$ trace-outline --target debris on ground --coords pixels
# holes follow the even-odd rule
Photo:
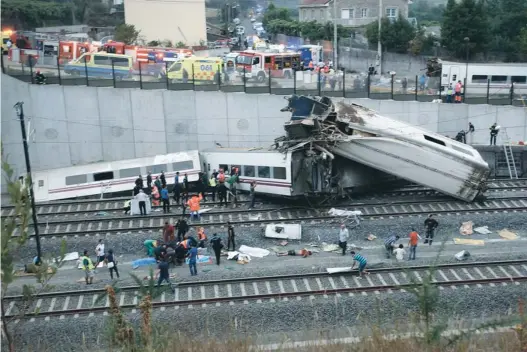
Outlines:
[[[460,252],[459,252],[454,256],[457,260],[462,261],[468,259],[470,257],[470,253],[468,251],[464,250]]]
[[[371,234],[369,234],[366,238],[366,240],[371,241],[375,240],[377,237],[375,235]]]
[[[281,246],[287,246],[288,242],[286,241],[282,241],[278,244]]]
[[[519,238],[519,236],[515,233],[507,229],[503,229],[498,232],[499,236],[505,239],[510,240],[514,240]]]
[[[358,216],[362,215],[362,212],[360,211],[352,211],[340,209],[332,208],[328,211],[329,216],[348,217]]]
[[[322,244],[322,250],[325,252],[329,252],[340,251],[343,249],[340,247],[336,244],[328,244],[324,242]]]
[[[348,244],[347,247],[348,250],[357,250],[359,251],[363,249],[363,248],[352,243],[353,244]]]
[[[251,247],[243,245],[239,247],[239,252],[243,254],[246,254],[252,257],[262,258],[269,255],[270,253],[271,252],[263,248]]]
[[[104,211],[100,211],[94,214],[96,216],[108,216],[109,214],[108,212]]]
[[[488,229],[488,226],[483,226],[475,228],[474,227],[474,231],[480,234],[486,235],[491,233],[493,232]]]
[[[483,240],[465,239],[458,238],[454,238],[454,243],[457,245],[469,245],[484,246],[485,244]]]
[[[466,221],[468,222],[463,222],[459,230],[461,235],[472,235],[473,233],[473,225],[474,225],[472,221]]]
[[[271,238],[287,240],[300,240],[301,236],[302,228],[300,224],[270,224],[266,226],[264,236],[267,238]]]
[[[211,256],[199,255],[197,257],[196,263],[199,264],[212,264],[212,258]],[[186,258],[185,263],[188,264],[190,259],[188,258]]]

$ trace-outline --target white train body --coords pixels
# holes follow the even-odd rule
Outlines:
[[[347,123],[352,132],[346,140],[339,143],[329,149],[336,154],[404,179],[432,188],[440,192],[465,201],[472,201],[480,192],[484,191],[489,172],[488,164],[483,160],[478,151],[468,145],[453,140],[438,134],[377,114],[373,111],[361,106],[337,103],[335,107],[339,120]]]
[[[118,161],[94,163],[85,165],[64,168],[33,172],[35,199],[39,202],[89,196],[105,193],[119,192],[132,190],[135,181],[141,174],[146,186],[146,176],[148,171],[152,172],[153,181],[163,171],[168,185],[174,184],[174,175],[179,171],[181,176],[186,173],[190,183],[198,180],[201,165],[199,152],[194,150],[163,155]],[[183,176],[179,181],[182,182]]]
[[[464,84],[466,77],[467,81],[466,93],[469,97],[474,95],[481,96],[486,96],[488,92],[490,97],[495,96],[509,96],[510,92],[511,84],[514,83],[514,95],[523,95],[527,94],[527,63],[471,63],[467,64],[462,62],[454,62],[442,61],[442,70],[441,85],[445,94],[450,83],[454,89],[456,83],[460,81]],[[467,75],[467,67],[468,69],[468,78]]]

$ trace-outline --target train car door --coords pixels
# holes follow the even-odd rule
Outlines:
[[[448,84],[452,84],[452,86],[455,86],[456,82],[459,80],[463,81],[464,78],[460,77],[460,71],[459,66],[451,66],[449,72],[449,80]]]
[[[43,174],[37,174],[39,175],[34,175],[34,186],[35,200],[39,202],[43,201],[47,201],[49,197],[48,188],[48,179],[47,175]]]

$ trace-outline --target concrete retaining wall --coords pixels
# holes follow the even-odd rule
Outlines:
[[[31,120],[31,127],[34,131],[34,141],[29,145],[34,170],[57,168],[94,162],[125,159],[185,150],[211,148],[217,142],[223,146],[246,147],[270,144],[277,137],[283,134],[283,123],[288,120],[289,114],[278,111],[287,104],[281,95],[189,91],[172,91],[104,88],[77,86],[41,86],[28,84],[2,74],[2,143],[16,171],[21,172],[25,171],[20,128],[13,106],[17,101],[24,101],[25,117]],[[355,103],[362,104],[379,112],[424,128],[452,136],[462,129],[466,129],[469,121],[475,125],[477,131],[468,138],[476,144],[488,144],[488,127],[495,122],[504,127],[513,141],[525,140],[527,135],[527,109],[521,107],[480,105],[420,103],[385,100],[351,99]]]

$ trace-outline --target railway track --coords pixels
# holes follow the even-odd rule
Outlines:
[[[37,204],[37,215],[42,216],[71,215],[81,213],[95,213],[103,211],[107,212],[110,211],[114,212],[121,211],[124,201],[129,199],[129,197],[118,197],[120,198],[102,199],[67,200]],[[441,195],[434,190],[417,186],[411,186],[394,190],[369,194],[368,197],[379,197],[413,195]],[[495,180],[488,183],[488,192],[498,192],[506,190],[513,190],[520,191],[527,190],[527,179],[519,179],[515,180]],[[14,211],[14,207],[9,205],[1,207],[1,216],[6,217],[11,216]],[[248,196],[242,194],[238,196],[240,204],[249,202]],[[220,202],[202,202],[203,206],[216,206]]]
[[[432,213],[439,214],[474,213],[509,212],[527,212],[527,197],[508,197],[504,198],[495,198],[480,202],[468,203],[460,201],[444,200],[412,201],[400,201],[376,203],[356,203],[348,207],[349,210],[355,210],[363,212],[361,218],[377,219],[389,217],[399,217]],[[39,232],[41,237],[59,237],[121,232],[140,231],[157,231],[163,227],[166,220],[174,224],[181,215],[177,214],[160,215],[109,217],[103,218],[65,219],[55,221],[39,222]],[[317,208],[309,208],[290,207],[275,209],[232,209],[206,212],[201,215],[201,220],[188,223],[192,227],[201,226],[224,225],[227,221],[240,226],[253,226],[257,224],[288,222],[302,222],[321,223],[334,221],[343,218],[326,215],[329,207]],[[19,228],[14,233],[17,235]]]
[[[198,306],[232,304],[239,302],[246,304],[272,303],[278,301],[313,299],[317,296],[325,297],[362,294],[388,292],[408,289],[420,284],[430,271],[430,266],[414,266],[405,268],[389,268],[373,269],[363,279],[359,279],[355,273],[331,274],[317,273],[241,278],[223,280],[188,282],[181,282],[171,288],[164,286],[164,291],[153,303],[153,307],[162,309]],[[434,283],[441,289],[454,289],[476,285],[519,285],[527,280],[527,260],[512,260],[510,261],[452,264],[438,265],[433,275]],[[75,316],[98,313],[108,314],[109,300],[98,298],[105,293],[103,289],[84,290],[45,293],[38,296],[24,312],[30,312],[25,318],[42,318]],[[137,309],[139,286],[122,287],[116,300],[122,309]],[[6,296],[4,302],[7,317],[19,317],[20,307],[24,302],[22,296]]]

